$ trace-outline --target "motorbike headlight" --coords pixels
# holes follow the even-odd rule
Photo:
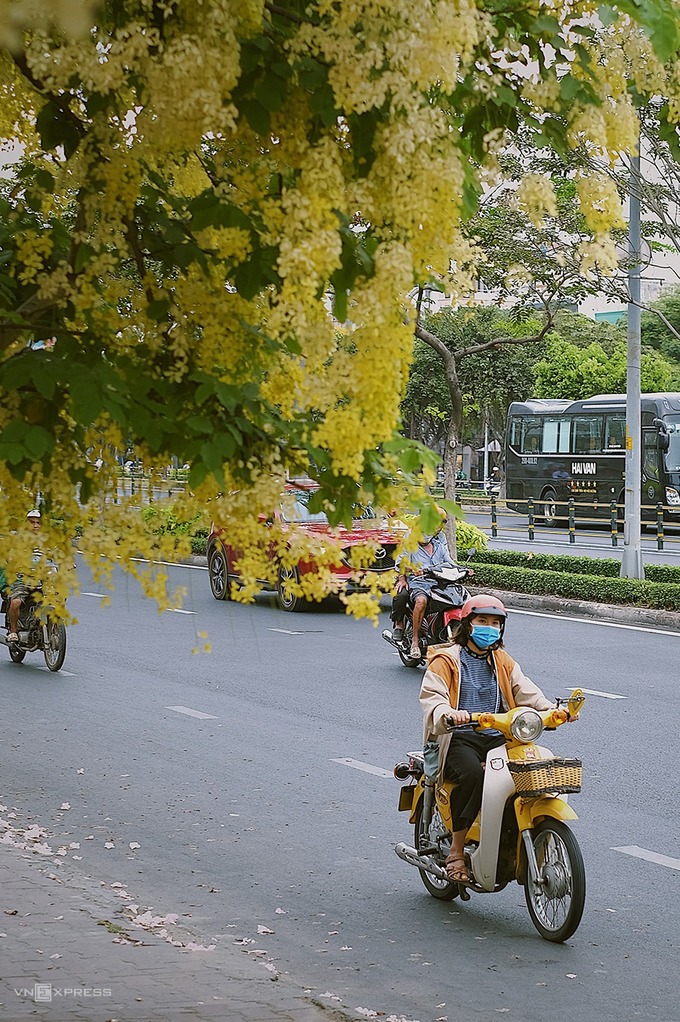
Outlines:
[[[543,732],[543,722],[541,717],[537,711],[531,709],[527,709],[519,713],[512,722],[510,730],[514,738],[518,741],[528,743],[534,741]]]

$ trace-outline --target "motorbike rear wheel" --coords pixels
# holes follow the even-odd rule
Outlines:
[[[12,662],[17,663],[21,663],[25,659],[26,651],[22,649],[17,646],[8,646],[9,654]]]
[[[44,656],[47,667],[52,672],[56,672],[60,670],[64,662],[66,651],[66,629],[64,625],[58,622],[52,620],[48,620],[47,627],[47,644],[44,649]]]
[[[431,896],[439,900],[450,901],[459,895],[460,889],[458,884],[444,881],[420,868],[419,872],[422,882]],[[414,844],[416,849],[419,853],[422,844],[421,833],[423,806],[422,798],[416,812],[414,828]],[[430,828],[431,840],[438,832],[442,833],[444,829],[443,821],[436,807],[434,806]],[[438,864],[443,866],[443,856]]]
[[[584,863],[578,843],[572,832],[563,822],[552,819],[545,819],[538,823],[531,833],[540,876],[543,881],[540,891],[536,890],[527,872],[525,884],[525,898],[532,922],[542,937],[551,942],[563,942],[573,935],[581,920],[585,902],[586,884]]]
[[[407,619],[404,628],[403,641],[397,647],[398,653],[401,660],[404,665],[410,668],[417,668],[423,662],[422,647],[421,648],[421,656],[417,658],[409,656],[413,632],[411,619]]]

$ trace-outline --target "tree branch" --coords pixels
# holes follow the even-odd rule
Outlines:
[[[548,316],[544,325],[538,333],[527,337],[500,337],[475,345],[471,345],[456,352],[457,357],[460,358],[485,351],[499,346],[503,346],[515,344],[525,344],[536,343],[542,340],[552,325],[553,321],[552,316]]]

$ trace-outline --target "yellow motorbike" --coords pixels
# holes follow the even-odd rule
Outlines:
[[[412,753],[394,768],[395,778],[411,781],[400,790],[399,810],[408,811],[415,830],[415,848],[400,842],[394,849],[401,858],[418,868],[426,889],[434,897],[445,901],[459,896],[467,902],[471,892],[494,894],[515,880],[524,887],[526,902],[532,922],[542,937],[553,942],[564,942],[576,931],[583,913],[586,889],[585,870],[580,848],[566,821],[578,819],[566,796],[581,790],[581,760],[559,758],[535,742],[544,730],[553,730],[577,716],[585,700],[582,690],[575,689],[568,700],[558,700],[555,708],[544,712],[518,707],[503,713],[477,713],[470,715],[473,726],[498,729],[506,739],[506,745],[491,750],[486,757],[481,809],[467,836],[465,854],[470,883],[464,885],[451,881],[445,869],[452,833],[450,798],[453,782],[437,783],[423,753]]]

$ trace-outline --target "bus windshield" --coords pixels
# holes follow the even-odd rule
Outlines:
[[[666,416],[664,420],[666,424],[667,432],[669,436],[669,448],[665,455],[666,470],[670,472],[680,471],[680,416]]]

